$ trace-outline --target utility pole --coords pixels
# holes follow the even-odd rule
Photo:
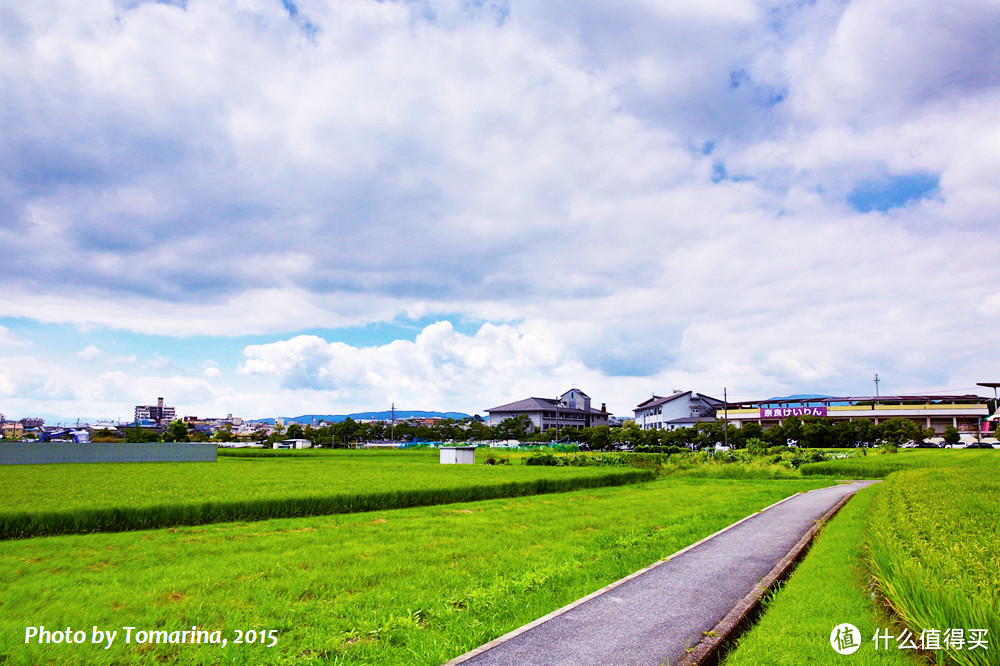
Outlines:
[[[879,391],[878,386],[880,381],[879,377],[877,373],[878,372],[874,373],[874,379],[876,394],[876,398],[880,397],[879,396]]]
[[[394,402],[392,402],[391,407],[391,415],[390,438],[390,442],[394,442],[394,431],[395,417]]]
[[[724,438],[725,446],[728,450],[728,406],[727,389],[728,388],[724,387]]]
[[[554,443],[558,443],[559,437],[559,402],[561,397],[557,397],[554,402],[555,402],[555,426],[556,430]]]

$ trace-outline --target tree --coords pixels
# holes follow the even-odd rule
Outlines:
[[[258,424],[255,429],[252,435],[253,440],[260,444],[264,444],[268,441],[269,433],[267,427],[263,424]]]
[[[887,445],[898,447],[910,441],[922,441],[924,433],[923,429],[914,422],[908,419],[900,417],[895,417],[884,420],[876,426],[877,439]]]
[[[303,432],[304,437],[310,441],[314,447],[327,447],[332,446],[332,430],[327,426],[317,428],[307,425]]]
[[[187,425],[182,421],[178,419],[171,422],[163,434],[163,442],[185,442],[189,441],[189,437]]]
[[[477,441],[482,441],[490,439],[490,427],[481,421],[473,421],[468,426],[466,431],[467,435],[467,439]]]
[[[359,424],[349,416],[343,421],[336,426],[337,433],[345,444],[345,445],[356,440],[359,428]]]
[[[800,441],[802,440],[802,422],[797,416],[791,416],[783,420],[782,426],[787,443],[793,443],[801,445]]]
[[[739,429],[741,438],[745,441],[752,439],[763,439],[764,428],[758,423],[753,421],[746,423]]]
[[[644,443],[644,435],[642,429],[633,421],[627,421],[622,427],[611,430],[610,434],[610,438],[613,443],[626,447],[633,448]]]
[[[959,431],[953,426],[950,425],[945,428],[943,434],[944,443],[953,447],[961,441],[961,436]]]
[[[694,440],[695,446],[700,449],[713,449],[718,444],[722,444],[727,440],[728,434],[725,429],[725,425],[721,419],[716,421],[699,423],[693,429],[696,434]]]
[[[305,439],[305,434],[302,427],[299,423],[294,422],[289,425],[285,435],[285,439]]]
[[[605,450],[610,444],[609,426],[605,425],[584,428],[581,434],[584,441],[592,450]]]
[[[126,428],[124,441],[130,443],[137,443],[154,442],[158,440],[158,436],[155,432],[145,429],[137,425],[135,428]]]
[[[778,424],[767,428],[764,432],[763,438],[772,446],[781,446],[783,447],[788,445],[788,438],[782,425]]]
[[[689,449],[695,449],[698,433],[695,428],[687,427],[670,430],[662,430],[658,432],[658,443],[662,446],[670,446],[683,447]]]
[[[498,439],[510,439],[519,441],[525,439],[529,429],[533,426],[530,417],[526,413],[518,416],[512,417],[505,419],[495,426],[495,433]]]
[[[829,422],[827,418],[808,416],[802,417],[801,438],[801,446],[812,448],[831,448],[835,446],[835,437]]]
[[[91,440],[93,442],[122,442],[122,435],[118,431],[105,428],[102,429],[95,432]]]

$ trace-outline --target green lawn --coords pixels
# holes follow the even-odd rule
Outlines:
[[[826,485],[826,479],[792,481],[688,479],[674,477],[644,484],[520,498],[369,513],[106,534],[45,537],[0,543],[0,578],[7,583],[0,604],[0,652],[10,664],[65,663],[267,663],[438,664],[631,573],[792,493]],[[193,625],[222,633],[231,643],[225,648],[208,645],[121,645],[121,639],[107,651],[92,645],[24,645],[26,626],[86,629],[88,642],[93,629],[188,629]],[[275,630],[279,643],[272,648],[232,644],[235,629]]]

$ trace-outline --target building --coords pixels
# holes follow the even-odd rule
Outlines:
[[[0,427],[0,434],[5,439],[21,439],[24,435],[24,427],[20,422],[14,421],[3,421]]]
[[[309,439],[295,438],[285,439],[278,442],[274,442],[272,446],[273,449],[304,449],[312,447],[312,443]]]
[[[555,399],[532,397],[485,410],[489,415],[489,425],[494,426],[509,418],[526,415],[531,419],[531,431],[539,430],[544,431],[550,428],[580,428],[607,425],[610,415],[606,410],[606,404],[602,403],[600,410],[592,408],[591,398],[578,389],[573,388]]]
[[[936,434],[941,434],[949,425],[963,432],[976,432],[981,430],[985,418],[990,414],[987,399],[976,395],[952,396],[910,395],[905,396],[830,397],[793,399],[774,399],[734,403],[728,403],[726,414],[729,422],[741,426],[746,423],[756,422],[765,428],[782,423],[788,417],[814,416],[827,418],[832,422],[867,419],[877,424],[886,419],[899,417],[910,419],[923,428],[933,428]]]
[[[176,419],[176,412],[175,407],[165,406],[163,397],[158,397],[158,405],[137,405],[135,408],[135,423],[143,425],[167,426],[172,421]]]
[[[683,427],[690,427],[701,422],[715,421],[717,409],[722,409],[723,401],[691,391],[675,391],[671,396],[663,397],[654,395],[634,408],[635,422],[642,430],[659,429],[672,430]]]
[[[233,417],[232,414],[227,414],[226,418],[216,417],[200,418],[196,416],[183,416],[183,422],[191,427],[213,431],[224,427],[228,425],[234,428],[238,428],[243,423],[243,419],[239,417]]]

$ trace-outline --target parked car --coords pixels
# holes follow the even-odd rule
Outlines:
[[[971,442],[963,448],[970,449],[993,449],[993,445],[983,442]]]

